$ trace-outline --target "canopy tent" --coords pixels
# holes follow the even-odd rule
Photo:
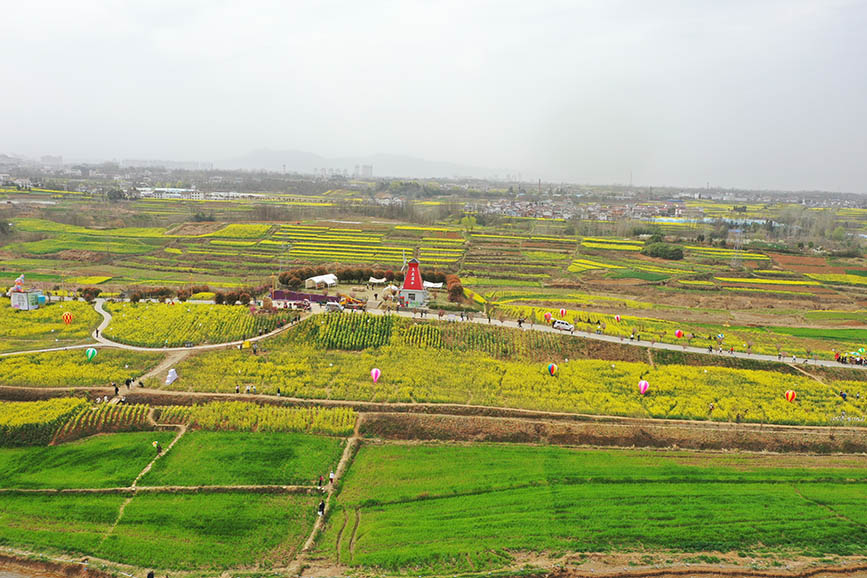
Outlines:
[[[392,284],[384,288],[388,291],[395,292],[399,291],[399,288],[396,286]]]
[[[386,278],[380,278],[378,279],[374,277],[370,277],[368,283],[373,284],[385,284],[386,282]]]
[[[305,288],[335,287],[339,281],[335,274],[324,274],[326,275],[315,276],[305,280]]]
[[[426,289],[439,289],[443,287],[443,283],[442,282],[438,283],[434,283],[425,281],[423,281],[423,287]]]

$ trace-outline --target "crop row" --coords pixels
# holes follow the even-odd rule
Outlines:
[[[575,259],[568,268],[568,272],[575,272],[579,273],[585,271],[595,269],[621,269],[624,267],[585,259]]]
[[[83,410],[87,404],[84,400],[75,398],[57,398],[52,400],[33,402],[5,402],[0,405],[0,446],[45,445],[49,443],[58,427]]]
[[[301,323],[287,338],[297,343],[312,343],[321,348],[333,349],[358,350],[385,345],[390,342],[392,329],[397,318],[393,316],[386,316],[374,315],[366,314],[332,314],[315,316]]]
[[[139,404],[133,405],[111,405],[104,403],[86,409],[65,422],[55,435],[54,443],[58,443],[72,440],[98,433],[142,430],[150,428],[147,417],[150,408],[146,405]]]
[[[863,418],[865,411],[858,397],[867,399],[867,385],[863,382],[824,384],[810,378],[767,371],[662,364],[654,367],[642,362],[613,362],[591,359],[565,359],[551,351],[546,361],[528,361],[508,356],[500,358],[468,349],[457,356],[454,350],[439,347],[437,334],[413,332],[409,336],[425,346],[396,345],[350,352],[300,345],[270,349],[266,355],[251,356],[239,351],[200,354],[183,360],[177,370],[185,376],[183,385],[177,382],[168,388],[226,393],[247,385],[255,385],[260,394],[274,394],[279,387],[283,395],[307,398],[389,402],[456,403],[603,415],[764,423],[833,425],[843,415]],[[651,387],[646,395],[639,394],[638,383],[646,379]],[[797,391],[797,400],[790,404],[783,395],[789,389]],[[554,361],[560,366],[553,377],[548,374],[547,361]],[[381,376],[375,383],[370,376],[371,368],[380,368]],[[849,392],[846,401],[834,392],[838,387]]]
[[[617,250],[640,251],[643,245],[637,244],[633,245],[614,243],[604,243],[583,241],[580,246],[591,249],[606,250]]]
[[[151,347],[175,347],[189,344],[229,342],[244,339],[267,333],[286,324],[292,315],[287,311],[253,313],[244,306],[215,307],[211,305],[186,303],[179,304],[123,303],[106,306],[113,316],[111,322],[104,332],[105,337],[123,343]]]
[[[290,432],[302,432],[335,435],[344,435],[352,432],[355,424],[356,416],[355,411],[349,408],[298,407],[262,406],[254,403],[240,402],[214,402],[205,405],[187,406],[169,406],[160,408],[159,420],[164,423],[178,423],[215,431]]]
[[[718,324],[687,322],[678,322],[660,319],[621,315],[621,321],[616,320],[616,313],[603,313],[568,310],[566,320],[574,324],[577,330],[594,332],[600,325],[603,333],[626,338],[636,333],[644,341],[655,341],[675,344],[728,349],[732,347],[739,352],[747,351],[760,354],[789,356],[833,358],[833,349],[849,351],[864,346],[859,342],[845,335],[836,340],[833,336],[806,339],[787,337],[769,332],[762,328],[728,327]],[[554,318],[560,318],[559,307],[541,307],[507,304],[497,308],[510,317],[530,319],[542,324],[546,312]],[[675,335],[679,329],[683,332],[682,338]]]
[[[716,280],[721,282],[753,284],[782,285],[816,286],[820,285],[820,283],[813,281],[798,280],[778,279],[748,278],[714,277]]]

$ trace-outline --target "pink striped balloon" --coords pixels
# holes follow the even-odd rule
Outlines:
[[[649,382],[645,380],[641,380],[638,385],[639,387],[639,391],[641,395],[645,395],[649,388]]]
[[[371,376],[374,383],[378,383],[377,382],[381,375],[381,371],[377,368],[373,368],[370,373],[371,373]]]

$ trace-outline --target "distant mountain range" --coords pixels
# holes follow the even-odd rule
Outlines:
[[[422,178],[429,177],[468,177],[489,178],[498,173],[494,170],[455,163],[432,161],[408,156],[383,154],[355,157],[330,158],[308,152],[293,150],[281,151],[261,149],[240,157],[229,159],[215,163],[215,168],[230,169],[263,170],[282,171],[297,172],[310,173],[317,169],[334,169],[347,170],[351,176],[356,166],[373,165],[373,176],[390,177]]]

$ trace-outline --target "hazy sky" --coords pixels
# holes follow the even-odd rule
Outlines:
[[[511,171],[532,178],[590,183],[628,182],[631,170],[635,184],[717,186],[867,191],[867,1],[822,0],[546,1],[251,1],[2,1],[0,23],[0,152],[30,155],[61,154],[66,158],[149,158],[218,161],[262,148],[309,151],[330,157],[390,153]]]

